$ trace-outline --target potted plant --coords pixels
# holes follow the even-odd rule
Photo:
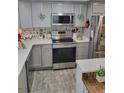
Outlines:
[[[96,78],[98,82],[104,82],[105,80],[105,70],[100,68],[101,69],[96,70]]]

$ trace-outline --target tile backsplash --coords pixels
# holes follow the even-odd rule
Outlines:
[[[66,33],[68,33],[72,35],[72,29],[76,28],[72,25],[62,25],[60,26],[56,26],[48,27],[44,27],[30,28],[26,30],[31,31],[41,31],[39,30],[46,31],[55,31],[53,32],[58,31],[66,31]],[[89,29],[85,29],[84,32],[84,36],[88,37],[89,39],[90,35],[90,29],[88,28]],[[80,31],[84,30],[80,27],[79,30]]]

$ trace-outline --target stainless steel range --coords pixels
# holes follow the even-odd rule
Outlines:
[[[65,36],[65,32],[58,32],[58,34],[56,36],[52,37],[53,43],[53,69],[59,69],[66,68],[75,67],[75,66],[76,62],[75,64],[76,58],[76,44],[73,40],[72,37],[70,37],[66,35]]]

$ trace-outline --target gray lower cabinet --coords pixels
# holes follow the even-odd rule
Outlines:
[[[27,87],[28,93],[32,92],[31,91],[32,86],[34,77],[34,71],[33,73],[31,66],[32,68],[32,49],[29,54],[25,64],[26,68],[27,80]]]
[[[89,42],[83,42],[81,43],[77,43],[76,52],[76,58],[77,60],[82,59],[87,59],[88,57],[88,52],[89,46]]]
[[[45,67],[52,67],[52,45],[43,45],[42,48],[42,66]]]
[[[33,46],[32,53],[32,62],[31,67],[36,69],[40,68],[41,69],[44,67],[52,67],[52,45],[50,44],[51,45],[47,44],[49,45],[37,45]]]
[[[34,45],[32,49],[32,60],[31,67],[34,68],[40,68],[41,67],[42,55],[41,47],[42,49],[41,45]]]
[[[18,93],[27,93],[27,84],[26,71],[25,64],[18,78]]]

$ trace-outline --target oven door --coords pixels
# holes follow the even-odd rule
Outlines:
[[[66,68],[72,65],[73,64],[75,64],[76,58],[76,45],[67,45],[61,46],[57,45],[59,46],[53,47],[53,67],[56,68],[56,67],[59,68],[65,68],[66,66]]]
[[[75,59],[76,53],[76,47],[71,47],[69,48],[54,48],[53,51],[53,63],[64,63],[67,62],[65,63],[70,62],[75,62],[76,58]]]

